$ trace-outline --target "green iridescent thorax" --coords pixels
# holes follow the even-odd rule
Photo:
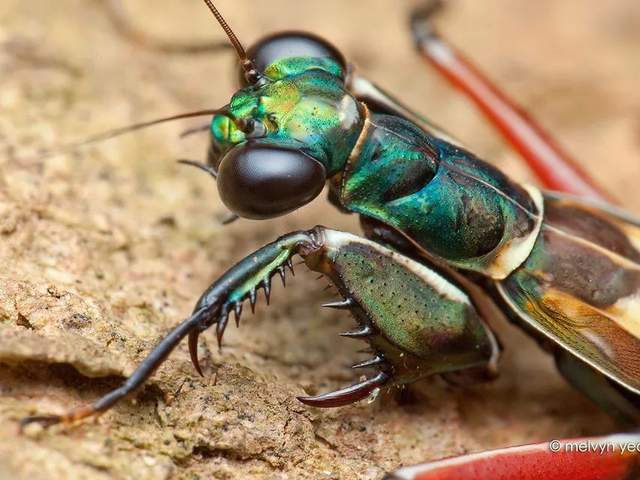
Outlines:
[[[366,137],[358,156],[347,169],[342,183],[332,185],[345,208],[383,222],[401,232],[430,253],[458,267],[482,272],[494,278],[503,278],[525,259],[532,247],[539,225],[540,212],[535,200],[529,192],[507,178],[501,172],[462,149],[430,135],[409,121],[395,116],[372,114]]]
[[[342,169],[358,138],[363,122],[359,104],[345,89],[339,65],[329,59],[319,58],[299,58],[295,57],[278,61],[268,67],[264,73],[266,81],[260,86],[250,86],[241,90],[234,95],[229,105],[229,111],[236,119],[260,121],[266,127],[264,135],[259,136],[262,142],[274,143],[280,146],[301,149],[324,164],[329,176]],[[244,142],[249,138],[227,117],[217,114],[213,119],[211,127],[215,150],[220,152],[220,157],[231,148]]]

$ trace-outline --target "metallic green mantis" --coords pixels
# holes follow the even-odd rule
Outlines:
[[[208,171],[214,175],[223,201],[238,217],[267,218],[285,214],[310,202],[328,184],[331,202],[344,211],[360,215],[366,239],[323,227],[288,234],[251,254],[222,275],[199,299],[192,315],[165,338],[124,385],[89,406],[58,416],[38,416],[25,419],[49,424],[74,420],[105,410],[141,384],[183,338],[188,337],[192,360],[199,372],[197,349],[199,333],[215,325],[220,342],[231,314],[239,318],[245,299],[254,305],[259,287],[269,295],[271,278],[278,273],[284,279],[286,265],[295,254],[303,257],[308,267],[329,277],[344,299],[328,306],[349,309],[360,326],[344,335],[368,341],[374,358],[354,367],[374,369],[374,374],[356,384],[331,393],[299,399],[307,404],[322,407],[340,406],[364,398],[379,388],[405,384],[436,373],[455,383],[495,377],[500,348],[482,303],[493,301],[552,352],[563,374],[598,403],[624,419],[638,420],[637,397],[640,393],[640,332],[637,315],[640,295],[640,228],[636,221],[600,205],[589,205],[566,196],[553,197],[532,186],[522,186],[401,108],[388,108],[394,101],[353,72],[334,48],[312,34],[288,33],[267,37],[246,53],[222,21],[241,58],[246,83],[212,119]]]

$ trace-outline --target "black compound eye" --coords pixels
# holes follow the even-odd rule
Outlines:
[[[222,200],[231,211],[244,218],[257,219],[271,218],[288,213],[310,202],[323,190],[326,179],[326,169],[320,162],[299,150],[254,142],[248,142],[229,151],[221,161],[218,173],[217,185]]]
[[[247,54],[248,58],[252,60],[258,72],[263,72],[271,64],[283,58],[296,57],[329,57],[338,63],[342,68],[343,72],[346,72],[346,62],[342,54],[335,47],[325,40],[318,36],[304,32],[288,31],[290,32],[282,32],[267,36],[259,41],[248,49]],[[246,86],[247,82],[244,78],[244,72],[241,72],[241,84]]]

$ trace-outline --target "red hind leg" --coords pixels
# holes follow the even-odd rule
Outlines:
[[[567,480],[627,480],[640,478],[640,464],[639,459],[640,435],[632,434],[547,442],[538,444],[506,448],[467,455],[400,469],[396,472],[387,476],[386,480]]]
[[[433,2],[429,7],[418,12],[412,17],[412,28],[418,51],[432,65],[454,86],[470,98],[525,160],[544,186],[548,189],[611,202],[613,198],[593,180],[576,161],[560,148],[558,144],[520,107],[511,100],[468,60],[438,35],[429,23],[429,18],[437,9],[439,2]]]

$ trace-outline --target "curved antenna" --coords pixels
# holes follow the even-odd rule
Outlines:
[[[257,82],[259,78],[259,74],[256,69],[254,64],[248,57],[244,48],[239,40],[222,15],[215,6],[212,0],[203,0],[228,37],[238,56],[241,62],[241,66],[245,73],[245,77],[249,83],[253,84]]]
[[[106,131],[89,137],[82,141],[60,146],[60,147],[44,151],[38,158],[46,158],[58,154],[70,152],[82,147],[108,140],[122,135],[160,124],[177,120],[195,117],[216,115],[218,114],[227,116],[234,122],[237,120],[229,113],[226,107],[219,109],[207,109],[183,113],[134,124]]]

